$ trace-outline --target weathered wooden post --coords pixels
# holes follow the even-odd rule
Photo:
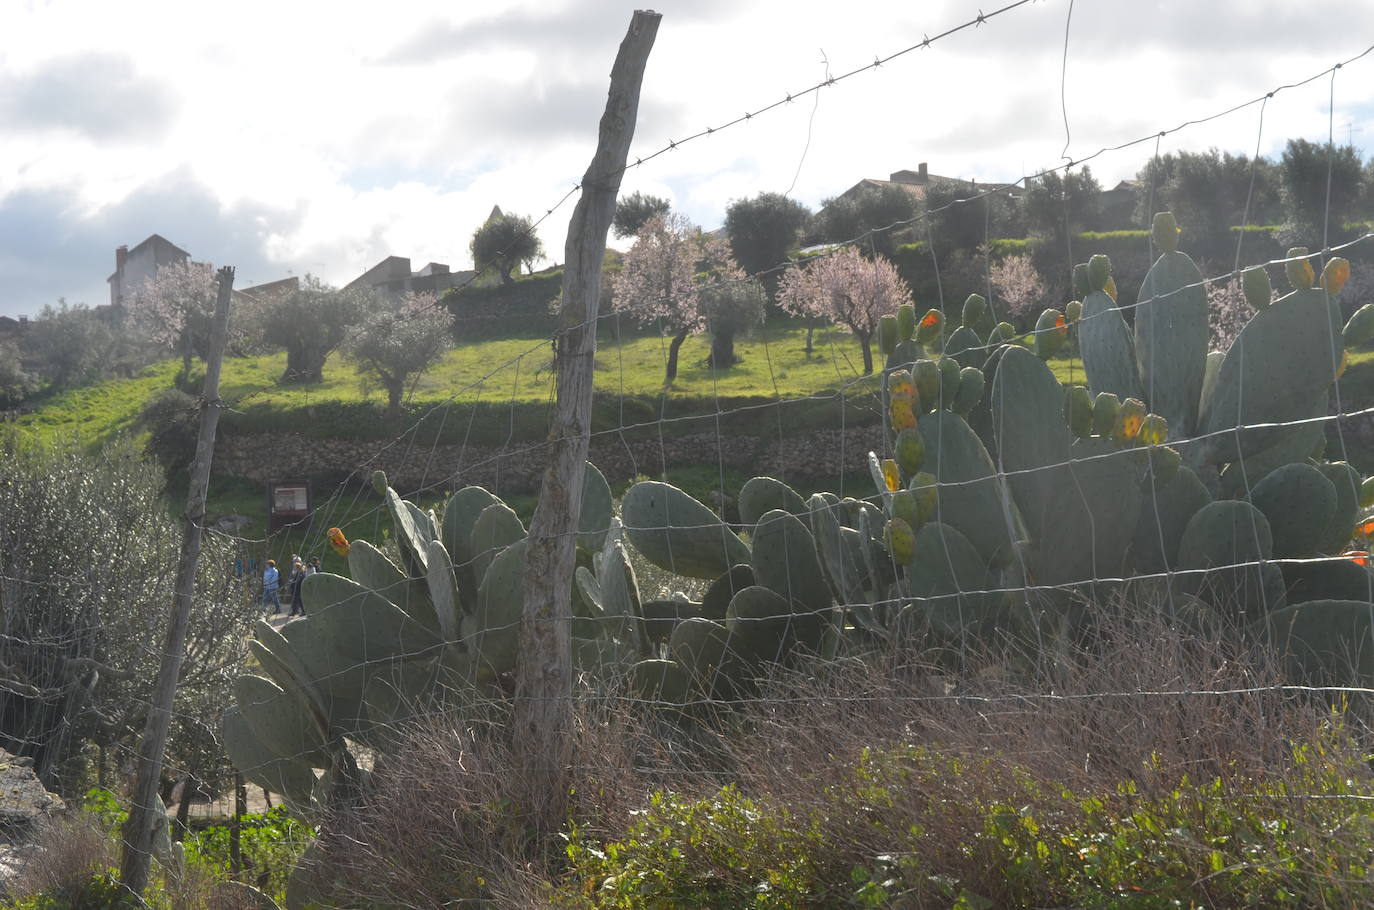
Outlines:
[[[148,879],[153,841],[157,825],[161,822],[156,802],[174,698],[183,658],[200,550],[206,498],[217,425],[220,417],[219,383],[223,354],[226,343],[234,269],[226,266],[218,271],[218,290],[201,404],[201,419],[195,457],[192,464],[182,546],[177,568],[175,603],[168,625],[159,669],[138,756],[136,785],[127,821],[124,826],[120,880],[133,894],[141,896]]]
[[[554,337],[558,399],[549,434],[549,463],[529,531],[514,717],[515,753],[520,756],[525,802],[533,823],[542,831],[562,823],[567,791],[567,737],[572,717],[571,592],[585,459],[588,451],[601,271],[605,246],[635,125],[642,77],[661,17],[656,11],[635,11],[612,68],[608,102],[600,122],[598,147],[581,183],[582,192],[571,219],[566,241],[559,330]]]

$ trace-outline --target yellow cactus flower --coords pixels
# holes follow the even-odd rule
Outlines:
[[[340,529],[336,527],[332,527],[328,529],[327,535],[332,549],[341,556],[347,556],[351,548],[351,544]]]
[[[894,492],[902,488],[899,467],[895,460],[891,459],[884,459],[881,464],[886,487],[889,492]]]

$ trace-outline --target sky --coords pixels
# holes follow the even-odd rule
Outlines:
[[[606,0],[320,2],[249,0],[213,7],[202,0],[0,0],[0,315],[37,315],[46,303],[107,303],[115,248],[158,232],[202,261],[237,267],[237,287],[308,273],[342,285],[390,254],[469,268],[468,241],[496,204],[508,213],[542,217],[577,183],[591,159],[615,55],[634,5]],[[786,193],[812,208],[862,179],[927,164],[934,174],[1005,183],[1131,140],[1147,140],[1088,163],[1104,187],[1133,176],[1156,149],[1156,135],[1307,78],[1374,46],[1374,3],[1345,0],[1035,0],[754,118],[683,145],[626,172],[621,191],[658,194],[707,230],[721,225],[729,202],[765,191]],[[644,78],[632,160],[944,32],[1011,0],[845,0],[662,0],[662,19]],[[1258,104],[1158,139],[1159,152],[1210,148],[1277,156],[1290,137],[1353,143],[1367,159],[1374,153],[1374,57],[1372,53],[1336,72]],[[548,264],[560,262],[575,196],[545,218],[539,228]]]

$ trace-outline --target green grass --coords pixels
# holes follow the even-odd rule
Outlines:
[[[804,351],[805,328],[794,321],[780,320],[736,341],[739,365],[715,372],[706,365],[710,337],[694,335],[681,347],[678,378],[670,389],[664,389],[667,339],[626,332],[618,341],[610,331],[603,332],[596,360],[596,389],[604,396],[642,399],[656,404],[655,413],[671,412],[674,401],[749,397],[795,399],[823,390],[863,384],[861,348],[849,333],[834,329],[816,330],[812,355]],[[552,346],[546,338],[520,337],[459,342],[438,365],[420,377],[410,400],[414,409],[449,401],[499,408],[519,404],[546,405],[553,397]],[[358,413],[377,413],[385,406],[385,395],[343,355],[332,355],[325,366],[323,383],[284,386],[277,382],[285,366],[284,353],[227,359],[221,378],[221,395],[232,407],[226,419],[231,426],[252,414],[262,421],[289,414],[272,427],[298,425],[307,432],[318,408],[366,405],[348,416],[356,431]],[[60,393],[39,401],[39,409],[18,419],[17,424],[45,439],[71,435],[96,446],[116,435],[138,432],[137,418],[145,401],[172,385],[179,363],[170,359],[145,369],[137,378],[112,380],[87,388]]]

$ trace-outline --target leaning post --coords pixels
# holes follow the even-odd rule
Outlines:
[[[536,830],[549,831],[562,823],[567,794],[568,735],[572,714],[571,594],[575,557],[575,540],[589,440],[598,311],[603,254],[635,125],[643,72],[662,16],[654,11],[636,10],[612,68],[608,101],[600,122],[598,147],[581,183],[581,193],[567,231],[559,326],[554,338],[557,391],[556,411],[550,425],[548,466],[543,477],[538,504],[529,529],[514,713],[515,754],[519,756],[524,805]]]
[[[200,551],[208,484],[217,427],[222,407],[219,397],[219,380],[227,337],[234,268],[224,267],[218,270],[218,292],[206,365],[197,448],[191,468],[183,538],[177,569],[174,605],[168,625],[159,669],[138,754],[136,783],[128,818],[124,824],[120,882],[139,898],[147,885],[155,831],[162,820],[156,802],[176,687],[183,659]]]

